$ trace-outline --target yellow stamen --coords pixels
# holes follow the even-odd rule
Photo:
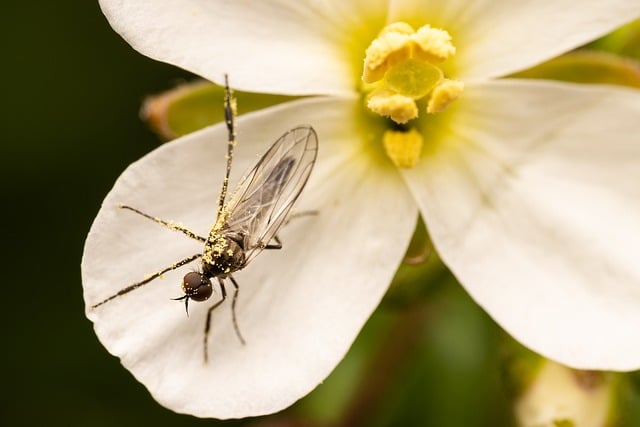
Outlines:
[[[428,113],[438,113],[443,111],[455,100],[460,96],[464,88],[464,82],[446,79],[434,88],[428,101],[427,110]]]
[[[417,58],[439,63],[444,61],[456,53],[456,48],[452,43],[452,39],[448,32],[425,25],[418,30],[412,39],[419,48],[415,50]]]
[[[386,35],[388,33],[394,33],[410,35],[416,33],[412,26],[407,23],[403,22],[394,22],[384,27],[381,31],[379,35],[380,36]]]
[[[445,79],[444,74],[438,65],[456,53],[450,34],[445,31],[425,25],[415,31],[408,23],[396,22],[385,27],[367,49],[365,55],[362,81],[372,87],[372,92],[367,101],[368,108],[380,115],[390,118],[398,124],[404,124],[418,116],[416,105],[407,98],[416,101],[428,97],[428,112],[433,113],[442,111],[462,93],[463,83]]]
[[[407,58],[410,54],[410,36],[405,32],[401,32],[389,26],[382,32],[378,38],[374,39],[366,51],[365,56],[362,80],[366,83],[372,83],[382,79],[390,66]]]
[[[371,43],[365,53],[362,79],[365,84],[362,91],[369,92],[366,101],[367,107],[373,112],[383,117],[387,117],[398,124],[404,125],[419,116],[418,101],[426,104],[428,113],[436,113],[444,111],[462,93],[464,86],[462,82],[448,79],[441,68],[441,64],[457,52],[449,32],[426,25],[422,26],[416,31],[408,23],[396,22],[385,27]],[[413,167],[420,157],[423,143],[423,138],[413,126],[409,131],[388,130],[383,137],[383,144],[387,154],[395,165],[406,168]]]
[[[384,91],[371,93],[367,102],[367,105],[370,110],[382,116],[389,117],[395,122],[400,124],[404,124],[418,116],[418,109],[414,100],[410,97],[399,94],[395,94]]]
[[[423,141],[423,136],[413,128],[408,131],[403,131],[389,130],[385,131],[383,138],[383,144],[387,155],[397,167],[406,168],[410,168],[414,166],[420,157]]]
[[[416,32],[406,23],[399,22],[386,26],[372,42],[365,52],[364,66],[362,80],[366,83],[373,83],[383,78],[385,73],[396,64],[413,57],[425,61],[439,63],[454,54],[456,50],[451,41],[450,35],[444,30],[432,28],[428,25],[423,26]]]

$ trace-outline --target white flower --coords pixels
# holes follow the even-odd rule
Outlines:
[[[541,365],[532,379],[528,382],[524,392],[519,396],[515,405],[515,412],[519,427],[552,427],[563,426],[598,427],[616,424],[610,420],[616,412],[615,380],[612,373],[607,374],[598,372],[576,371],[550,361],[541,361]]]
[[[165,405],[175,411],[220,418],[265,414],[282,409],[314,388],[338,363],[387,288],[409,242],[418,212],[423,216],[440,256],[477,302],[515,338],[541,354],[576,368],[623,370],[640,368],[640,263],[640,92],[631,89],[537,81],[496,79],[576,47],[640,15],[640,2],[627,0],[591,1],[550,0],[482,1],[246,1],[180,0],[150,1],[102,0],[101,5],[112,26],[141,53],[179,66],[219,83],[228,71],[233,86],[242,90],[312,96],[241,117],[234,171],[245,171],[268,144],[289,127],[306,122],[316,127],[320,140],[318,163],[296,209],[319,209],[319,215],[293,221],[281,234],[285,249],[264,254],[239,274],[238,322],[248,344],[243,347],[234,336],[228,304],[214,313],[208,365],[201,358],[203,319],[209,304],[192,304],[189,320],[170,298],[179,296],[180,271],[87,313],[101,341]],[[198,244],[115,207],[123,202],[206,233],[213,222],[219,182],[224,170],[225,129],[219,124],[163,146],[128,168],[108,195],[88,237],[83,260],[83,279],[88,307],[147,274],[200,250]],[[405,124],[404,133],[370,110]]]

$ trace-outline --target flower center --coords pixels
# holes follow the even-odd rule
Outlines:
[[[408,24],[401,22],[396,22],[385,27],[366,49],[362,79],[367,86],[368,95],[366,99],[367,107],[376,114],[387,117],[399,125],[404,125],[417,118],[419,114],[418,101],[426,100],[426,113],[431,114],[442,112],[462,93],[464,85],[459,81],[447,79],[439,66],[455,53],[456,49],[451,41],[451,37],[446,31],[425,25],[416,31]],[[422,144],[422,136],[409,126],[410,131],[400,130],[390,130],[385,133],[383,144],[390,159],[399,167],[413,167],[420,157]]]

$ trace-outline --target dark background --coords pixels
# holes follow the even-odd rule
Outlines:
[[[104,196],[127,165],[158,145],[158,140],[137,117],[141,102],[145,96],[168,88],[188,74],[173,67],[150,60],[131,49],[109,26],[95,1],[4,2],[0,32],[2,67],[2,152],[1,159],[3,289],[1,365],[2,369],[0,423],[4,426],[70,426],[203,425],[211,422],[174,414],[155,403],[144,388],[100,345],[93,332],[91,323],[85,318],[80,277],[80,262],[85,236]]]

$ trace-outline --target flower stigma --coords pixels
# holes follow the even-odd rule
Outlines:
[[[439,113],[446,110],[449,105],[459,97],[465,87],[462,82],[446,78],[440,65],[455,53],[456,49],[448,32],[425,25],[416,30],[405,22],[396,22],[386,26],[366,49],[362,77],[367,93],[366,102],[367,108],[376,114],[388,118],[394,122],[393,130],[386,131],[383,137],[383,145],[387,155],[396,166],[404,168],[414,167],[420,156],[424,138],[414,127],[406,124],[420,116],[418,102],[426,104],[425,111],[429,114]]]

